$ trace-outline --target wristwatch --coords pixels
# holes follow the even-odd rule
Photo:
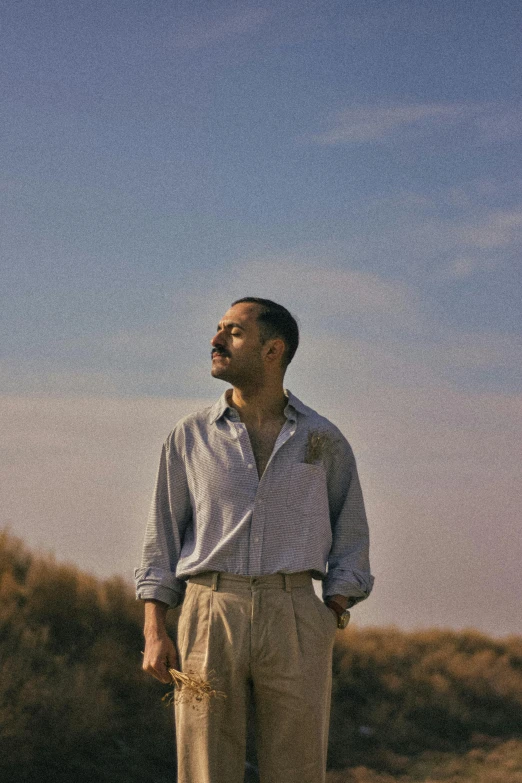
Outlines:
[[[337,627],[340,629],[344,629],[348,625],[350,618],[350,612],[342,607],[339,603],[328,597],[325,600],[325,605],[335,611],[337,615]]]

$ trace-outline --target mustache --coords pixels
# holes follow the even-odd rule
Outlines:
[[[211,356],[212,358],[215,354],[226,357],[229,356],[229,352],[222,348],[213,348],[211,351]]]

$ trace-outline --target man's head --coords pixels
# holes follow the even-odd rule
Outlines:
[[[234,302],[218,325],[217,333],[211,341],[212,347],[212,375],[235,385],[264,379],[267,373],[282,378],[297,349],[299,341],[299,331],[296,321],[286,308],[272,301],[255,297],[245,297]]]

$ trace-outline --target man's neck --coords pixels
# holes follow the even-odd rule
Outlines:
[[[270,389],[265,387],[250,390],[233,387],[232,391],[227,395],[229,404],[238,411],[242,421],[257,426],[261,426],[266,423],[282,419],[284,415],[284,411],[288,401],[282,385]]]

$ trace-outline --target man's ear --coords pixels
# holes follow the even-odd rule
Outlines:
[[[265,343],[266,351],[265,355],[268,360],[272,362],[281,362],[285,351],[285,342],[280,338],[274,338],[269,340]]]

